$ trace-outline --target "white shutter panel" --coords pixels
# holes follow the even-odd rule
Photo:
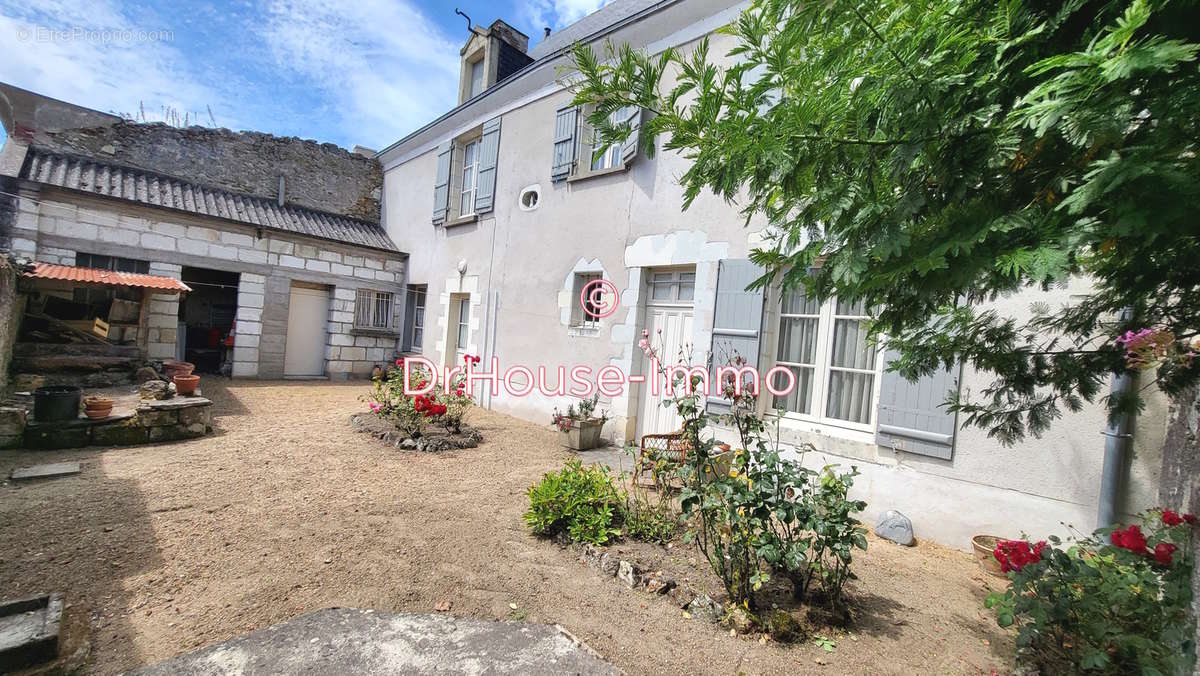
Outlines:
[[[893,350],[885,354],[885,370],[882,375],[876,444],[896,450],[948,460],[952,457],[956,428],[956,415],[944,406],[950,392],[958,392],[961,365],[949,370],[942,368],[913,382],[896,373],[886,371],[886,365],[897,355]]]
[[[575,107],[569,107],[558,110],[556,116],[551,177],[552,181],[556,182],[566,179],[573,171],[576,159],[576,139],[579,109]]]
[[[438,151],[434,190],[434,205],[432,222],[436,225],[444,223],[447,219],[451,168],[452,143],[448,142],[439,147]]]
[[[640,107],[635,107],[631,106],[623,110],[627,115],[625,121],[630,124],[632,131],[631,135],[623,142],[621,150],[622,154],[622,162],[628,163],[637,157],[641,122],[644,109]]]
[[[715,376],[717,368],[726,364],[735,354],[744,358],[749,366],[757,368],[763,311],[763,290],[746,290],[748,286],[763,274],[762,269],[745,258],[719,261],[711,349],[710,388],[712,392],[707,401],[708,412],[716,414],[727,414],[730,410],[729,403],[720,394],[721,387]]]
[[[500,136],[501,117],[497,117],[485,122],[482,128],[482,135],[480,143],[480,155],[478,168],[474,212],[478,214],[490,212],[493,208],[497,173],[498,147]]]

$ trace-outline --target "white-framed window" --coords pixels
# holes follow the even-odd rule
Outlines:
[[[647,282],[649,287],[649,301],[655,303],[672,303],[691,304],[694,298],[695,272],[690,270],[681,270],[651,271]]]
[[[389,292],[384,292],[366,289],[361,289],[357,291],[355,325],[362,328],[381,329],[388,329],[392,328],[393,308],[393,294]]]
[[[463,350],[468,348],[469,339],[470,298],[464,296],[457,301],[456,349]]]
[[[584,290],[591,283],[602,278],[602,274],[598,272],[583,272],[575,274],[574,279],[571,305],[572,309],[571,318],[571,326],[579,328],[596,328],[600,325],[598,315],[602,313],[600,308],[596,305],[595,300],[590,293],[587,297],[583,297]]]
[[[461,172],[461,189],[458,215],[461,217],[473,215],[478,172],[480,140],[474,140],[463,145],[462,150],[463,161]]]
[[[409,285],[407,291],[411,322],[407,328],[410,346],[414,348],[421,348],[423,344],[423,337],[425,325],[426,291],[426,285]]]
[[[622,166],[622,148],[620,144],[610,145],[600,156],[592,157],[592,152],[599,147],[601,142],[597,131],[593,130],[591,136],[590,144],[587,150],[587,157],[591,158],[591,171],[602,171],[608,169],[612,169]],[[609,123],[618,124],[627,120],[630,116],[632,108],[626,107],[613,112],[608,117]]]
[[[822,304],[805,296],[803,289],[791,289],[782,294],[777,332],[775,359],[777,365],[786,367],[795,376],[795,386],[789,394],[774,397],[773,408],[786,410],[788,416],[857,429],[870,430],[874,424],[875,396],[880,364],[879,350],[867,340],[866,324],[871,317],[861,303],[848,303],[833,299]],[[788,379],[781,374],[774,378],[774,388],[786,388]]]

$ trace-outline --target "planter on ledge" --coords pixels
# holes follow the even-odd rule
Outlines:
[[[177,394],[181,396],[191,396],[195,393],[200,377],[196,375],[175,375],[173,381],[175,384]]]
[[[87,417],[94,420],[106,418],[110,416],[115,402],[112,398],[103,396],[89,396],[84,398],[84,412]]]
[[[597,418],[583,420],[571,419],[571,429],[562,432],[563,444],[573,450],[580,451],[593,449],[599,446],[601,433],[605,420]]]

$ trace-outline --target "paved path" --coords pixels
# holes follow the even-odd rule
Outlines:
[[[142,676],[178,676],[302,673],[307,675],[402,674],[553,674],[614,675],[621,673],[565,632],[552,625],[465,619],[448,615],[409,613],[386,613],[353,609],[326,609],[137,671]]]

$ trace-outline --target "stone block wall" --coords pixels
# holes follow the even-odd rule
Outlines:
[[[332,296],[326,355],[330,377],[368,376],[375,365],[386,366],[397,358],[397,338],[393,335],[380,335],[370,331],[354,328],[356,289],[347,287],[335,287]],[[402,317],[402,300],[397,297],[403,294],[393,294],[393,317]]]
[[[367,376],[373,366],[394,360],[398,336],[354,328],[355,302],[359,288],[393,293],[396,325],[403,316],[406,263],[405,255],[301,237],[282,232],[86,197],[79,197],[44,187],[40,192],[28,191],[19,202],[13,240],[23,242],[21,254],[40,261],[74,265],[76,251],[151,261],[151,274],[180,278],[184,265],[239,273],[237,324],[233,361],[233,376],[277,378],[283,374],[291,283],[297,281],[325,286],[331,293],[326,346],[327,374],[336,378]],[[174,358],[177,337],[179,296],[151,293],[139,341],[151,359]]]
[[[145,325],[138,333],[146,336],[145,345],[147,358],[155,360],[175,358],[178,335],[178,325],[179,295],[150,293],[146,297],[147,305],[143,314]],[[181,278],[182,266],[178,264],[150,261],[149,274],[177,279]]]
[[[39,133],[34,143],[47,149],[96,158],[182,178],[192,182],[271,199],[278,197],[280,175],[285,178],[285,203],[348,216],[376,223],[380,220],[381,165],[374,158],[352,153],[333,144],[255,132],[239,132],[195,126],[179,128],[161,124],[143,124],[122,121],[111,124]]]
[[[259,375],[259,354],[263,324],[262,317],[265,301],[266,275],[251,273],[241,273],[239,278],[232,375],[239,377],[253,377]]]

